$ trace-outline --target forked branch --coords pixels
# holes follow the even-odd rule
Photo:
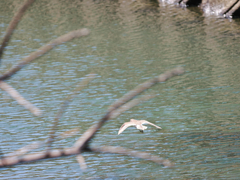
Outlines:
[[[53,40],[48,43],[40,48],[36,51],[32,53],[28,56],[22,59],[19,63],[15,65],[2,75],[0,76],[0,80],[5,80],[9,78],[24,67],[31,62],[49,51],[55,47],[56,46],[68,41],[72,40],[73,38],[77,38],[83,36],[87,36],[90,32],[91,31],[85,28],[84,28],[78,30],[72,31]]]
[[[98,130],[102,127],[104,123],[108,120],[117,112],[119,108],[129,101],[131,100],[136,96],[140,94],[154,85],[158,84],[157,83],[166,81],[172,77],[183,74],[184,72],[183,68],[180,67],[173,69],[162,74],[143,83],[139,85],[132,90],[127,93],[122,97],[111,105],[110,106],[108,109],[108,111],[99,122],[88,129],[80,138],[74,145],[79,147],[79,149],[88,149],[88,143],[94,136]],[[130,108],[126,108],[127,111]],[[121,113],[123,112],[125,111],[121,111]],[[116,117],[118,116],[113,116]]]
[[[0,77],[0,88],[8,93],[14,99],[21,105],[23,106],[35,115],[37,116],[41,115],[41,110],[36,107],[28,101],[21,96],[19,92],[3,81],[8,79],[9,78],[24,67],[25,66],[37,58],[43,55],[52,49],[56,46],[61,44],[67,41],[69,41],[75,38],[88,35],[90,32],[88,29],[84,28],[83,29],[72,31],[53,40],[48,43],[40,48],[36,51],[32,53],[28,56],[22,59],[18,64],[14,66],[2,75]]]
[[[170,167],[174,165],[170,161],[150,154],[145,152],[138,152],[133,150],[127,149],[120,147],[113,147],[109,146],[101,147],[93,147],[89,146],[89,143],[93,138],[97,131],[102,127],[105,122],[111,118],[115,118],[116,117],[125,111],[133,107],[143,100],[147,100],[147,98],[151,98],[153,96],[143,96],[143,98],[133,99],[133,98],[141,93],[145,90],[158,83],[158,82],[162,82],[174,76],[182,74],[184,71],[180,68],[176,68],[148,81],[144,82],[145,83],[139,85],[110,106],[109,111],[105,115],[99,122],[88,129],[76,142],[72,147],[60,149],[50,149],[36,153],[29,154],[25,155],[8,157],[2,158],[0,161],[0,167],[3,167],[15,165],[19,163],[23,163],[28,162],[51,158],[74,155],[78,155],[78,161],[83,168],[87,168],[85,162],[83,158],[80,154],[86,151],[98,152],[103,153],[114,153],[132,156],[135,157],[152,161],[158,164]],[[23,152],[27,152],[26,150]]]

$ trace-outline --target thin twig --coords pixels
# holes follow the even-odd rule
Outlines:
[[[26,0],[24,4],[22,6],[14,16],[11,21],[6,31],[6,33],[3,39],[0,49],[0,62],[5,48],[10,40],[12,34],[15,29],[20,21],[24,14],[28,8],[35,0]]]
[[[81,169],[83,170],[87,169],[87,165],[86,165],[84,157],[80,154],[79,155],[78,154],[76,158],[79,164]]]
[[[4,81],[0,81],[0,88],[5,91],[14,99],[21,105],[23,106],[36,116],[40,116],[42,112],[41,110],[32,104],[19,94],[17,90],[16,90],[11,86],[5,82]]]
[[[58,123],[60,119],[64,113],[66,109],[76,96],[77,93],[89,84],[89,83],[94,77],[94,75],[93,74],[89,74],[83,81],[81,81],[79,85],[70,93],[62,104],[59,111],[58,112],[54,120],[52,130],[49,134],[49,140],[47,144],[48,149],[52,148],[51,147],[51,145],[54,140],[55,136],[55,132],[57,128],[58,124]]]
[[[126,155],[131,156],[137,158],[148,160],[149,160],[163,166],[170,167],[174,166],[175,165],[168,160],[169,159],[164,159],[154,155],[152,155],[149,153],[144,152],[140,152],[133,150],[120,147],[106,146],[102,146],[104,147],[90,147],[90,151],[94,152],[105,153],[110,153]]]
[[[8,158],[14,156],[21,156],[31,151],[41,147],[48,142],[48,138],[47,140],[34,142],[23,147],[17,150],[6,155],[5,154],[5,159],[6,157]],[[71,129],[62,133],[58,136],[57,135],[56,140],[59,140],[67,138],[77,134],[79,131],[79,129],[78,128],[75,128]]]
[[[28,56],[24,58],[16,65],[11,68],[6,72],[2,75],[0,76],[0,80],[5,80],[9,78],[32,61],[36,59],[46,53],[52,49],[56,46],[65,42],[72,40],[73,38],[77,38],[83,36],[87,36],[90,32],[90,30],[89,30],[85,28],[73,31],[72,31],[53,40],[48,43],[40,48],[36,51],[32,53]]]

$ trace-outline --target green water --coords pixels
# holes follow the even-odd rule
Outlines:
[[[105,125],[93,141],[93,145],[105,145],[120,146],[150,153],[170,160],[175,163],[175,168],[165,168],[152,162],[114,154],[103,154],[83,153],[88,169],[82,172],[75,157],[71,157],[37,162],[1,169],[0,179],[52,179],[204,179],[238,179],[240,172],[240,125],[239,118],[240,86],[239,82],[240,28],[239,20],[216,19],[216,17],[205,18],[197,8],[181,9],[161,3],[159,8],[155,4],[129,3],[121,1],[76,1],[70,3],[66,1],[37,1],[28,11],[15,31],[11,41],[5,52],[0,69],[2,73],[24,57],[49,41],[61,35],[73,30],[85,27],[91,29],[91,34],[87,37],[76,39],[59,46],[22,70],[7,82],[15,88],[27,99],[44,111],[43,117],[35,117],[9,97],[5,92],[1,92],[0,115],[0,143],[2,152],[8,153],[37,140],[42,140],[46,138],[51,128],[52,122],[62,102],[75,85],[90,73],[94,73],[96,77],[79,95],[70,106],[59,123],[59,133],[76,127],[80,127],[80,133],[74,137],[56,143],[55,147],[73,145],[80,135],[103,116],[108,106],[117,99],[140,83],[174,67],[181,66],[185,68],[186,72],[183,76],[176,77],[151,89],[147,92],[157,94],[157,97],[130,110]],[[2,38],[12,16],[22,2],[23,1],[0,1],[0,30]],[[132,127],[124,131],[120,136],[116,135],[120,126],[131,118],[148,120],[163,128],[159,131],[150,126],[143,135]]]

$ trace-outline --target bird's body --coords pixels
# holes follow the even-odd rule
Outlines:
[[[122,133],[124,130],[130,126],[134,126],[142,132],[146,129],[147,129],[147,127],[142,125],[145,124],[149,124],[156,127],[156,128],[161,129],[162,129],[162,128],[156,125],[145,120],[140,120],[130,119],[130,122],[125,122],[120,128],[118,132],[118,135]]]

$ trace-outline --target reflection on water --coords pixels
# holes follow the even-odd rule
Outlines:
[[[240,162],[239,115],[239,43],[240,37],[239,22],[222,19],[204,18],[198,10],[194,8],[182,10],[170,5],[160,6],[146,2],[135,1],[131,3],[127,1],[93,1],[85,0],[68,2],[52,1],[37,1],[29,10],[20,23],[6,51],[0,69],[2,73],[14,63],[52,39],[69,31],[84,27],[91,28],[91,35],[61,45],[27,67],[8,82],[29,100],[44,111],[44,115],[38,118],[34,117],[26,110],[2,92],[0,107],[1,120],[0,143],[3,152],[7,153],[17,149],[33,141],[45,139],[51,127],[51,123],[61,103],[67,95],[81,79],[91,72],[96,73],[96,79],[92,81],[86,89],[82,90],[60,121],[59,132],[63,132],[72,128],[80,127],[80,135],[103,115],[108,105],[138,84],[166,70],[180,65],[185,67],[186,74],[161,84],[151,90],[160,96],[128,111],[115,120],[109,121],[101,130],[93,143],[97,145],[106,145],[121,146],[141,151],[145,151],[171,160],[177,164],[173,169],[166,169],[151,162],[119,155],[84,153],[88,168],[86,172],[81,171],[75,157],[70,157],[27,164],[1,170],[0,179],[22,179],[31,177],[38,178],[73,178],[90,179],[105,178],[116,179],[120,178],[165,179],[175,178],[184,179],[236,179],[239,175]],[[161,131],[149,127],[143,135],[133,128],[129,128],[117,137],[118,130],[122,124],[131,118],[140,119],[146,119],[162,127]],[[0,13],[2,21],[0,25],[0,31],[2,36],[13,14],[23,1],[0,1]],[[55,143],[55,147],[72,145],[78,136]]]

